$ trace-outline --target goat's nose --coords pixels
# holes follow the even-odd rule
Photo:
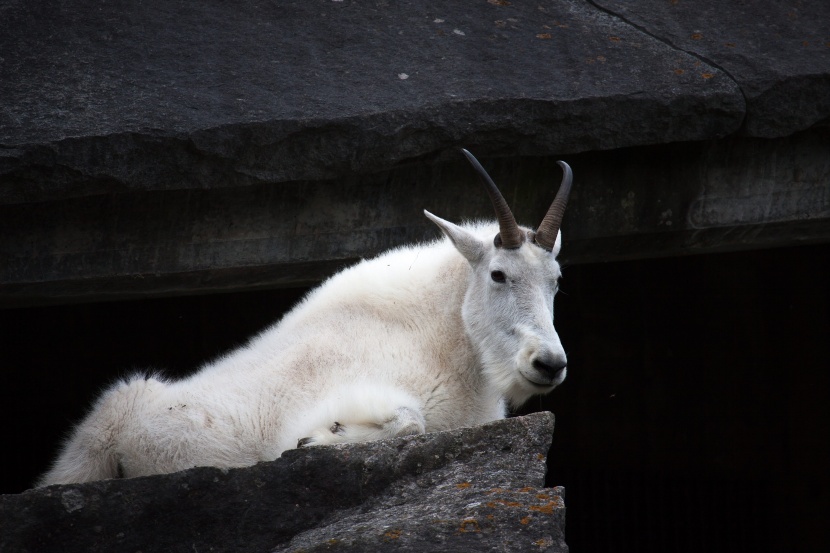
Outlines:
[[[548,379],[553,380],[567,367],[567,361],[565,357],[555,356],[557,357],[537,358],[532,362],[534,368]]]

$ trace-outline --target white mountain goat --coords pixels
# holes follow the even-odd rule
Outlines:
[[[559,229],[572,182],[571,168],[559,161],[565,173],[559,190],[537,231],[518,226],[505,200],[478,161],[464,150],[486,187],[499,223],[456,225],[424,211],[447,237],[428,244],[397,248],[337,273],[312,292],[281,320],[237,350],[205,366],[187,378],[176,381],[141,375],[117,383],[104,393],[66,441],[54,465],[39,481],[38,486],[174,472],[196,466],[239,467],[277,458],[286,449],[311,445],[363,441],[476,425],[505,417],[508,404],[518,406],[534,395],[547,393],[566,378],[566,356],[553,324],[553,302],[561,269],[555,258],[562,244]]]

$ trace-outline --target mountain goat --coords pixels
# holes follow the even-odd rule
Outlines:
[[[571,169],[562,161],[563,183],[537,231],[518,226],[508,206],[488,174],[468,151],[463,150],[484,184],[494,206],[498,223],[456,225],[425,211],[425,215],[439,227],[446,238],[427,244],[397,248],[339,272],[305,297],[291,312],[239,349],[208,364],[187,378],[171,382],[155,376],[138,376],[116,383],[97,400],[88,416],[72,431],[53,467],[38,482],[38,486],[173,472],[196,466],[239,467],[277,458],[284,450],[311,445],[365,441],[480,424],[505,417],[508,404],[518,406],[534,395],[547,393],[566,378],[566,356],[553,324],[553,302],[561,269],[556,260],[561,242],[560,226],[572,180]]]

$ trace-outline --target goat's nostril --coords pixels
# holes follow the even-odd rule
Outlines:
[[[556,377],[562,370],[566,368],[566,362],[557,360],[558,361],[550,360],[543,361],[539,359],[536,359],[531,363],[536,370],[550,378]]]

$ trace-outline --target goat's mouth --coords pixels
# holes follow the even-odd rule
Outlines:
[[[524,381],[534,389],[540,391],[537,393],[547,393],[563,382],[566,378],[567,370],[565,367],[550,374],[537,370],[534,366],[534,370],[525,371],[520,370],[519,373]]]
[[[522,374],[523,379],[529,383],[533,386],[539,388],[552,388],[556,386],[556,378],[549,381],[544,382],[540,382],[532,379]]]

